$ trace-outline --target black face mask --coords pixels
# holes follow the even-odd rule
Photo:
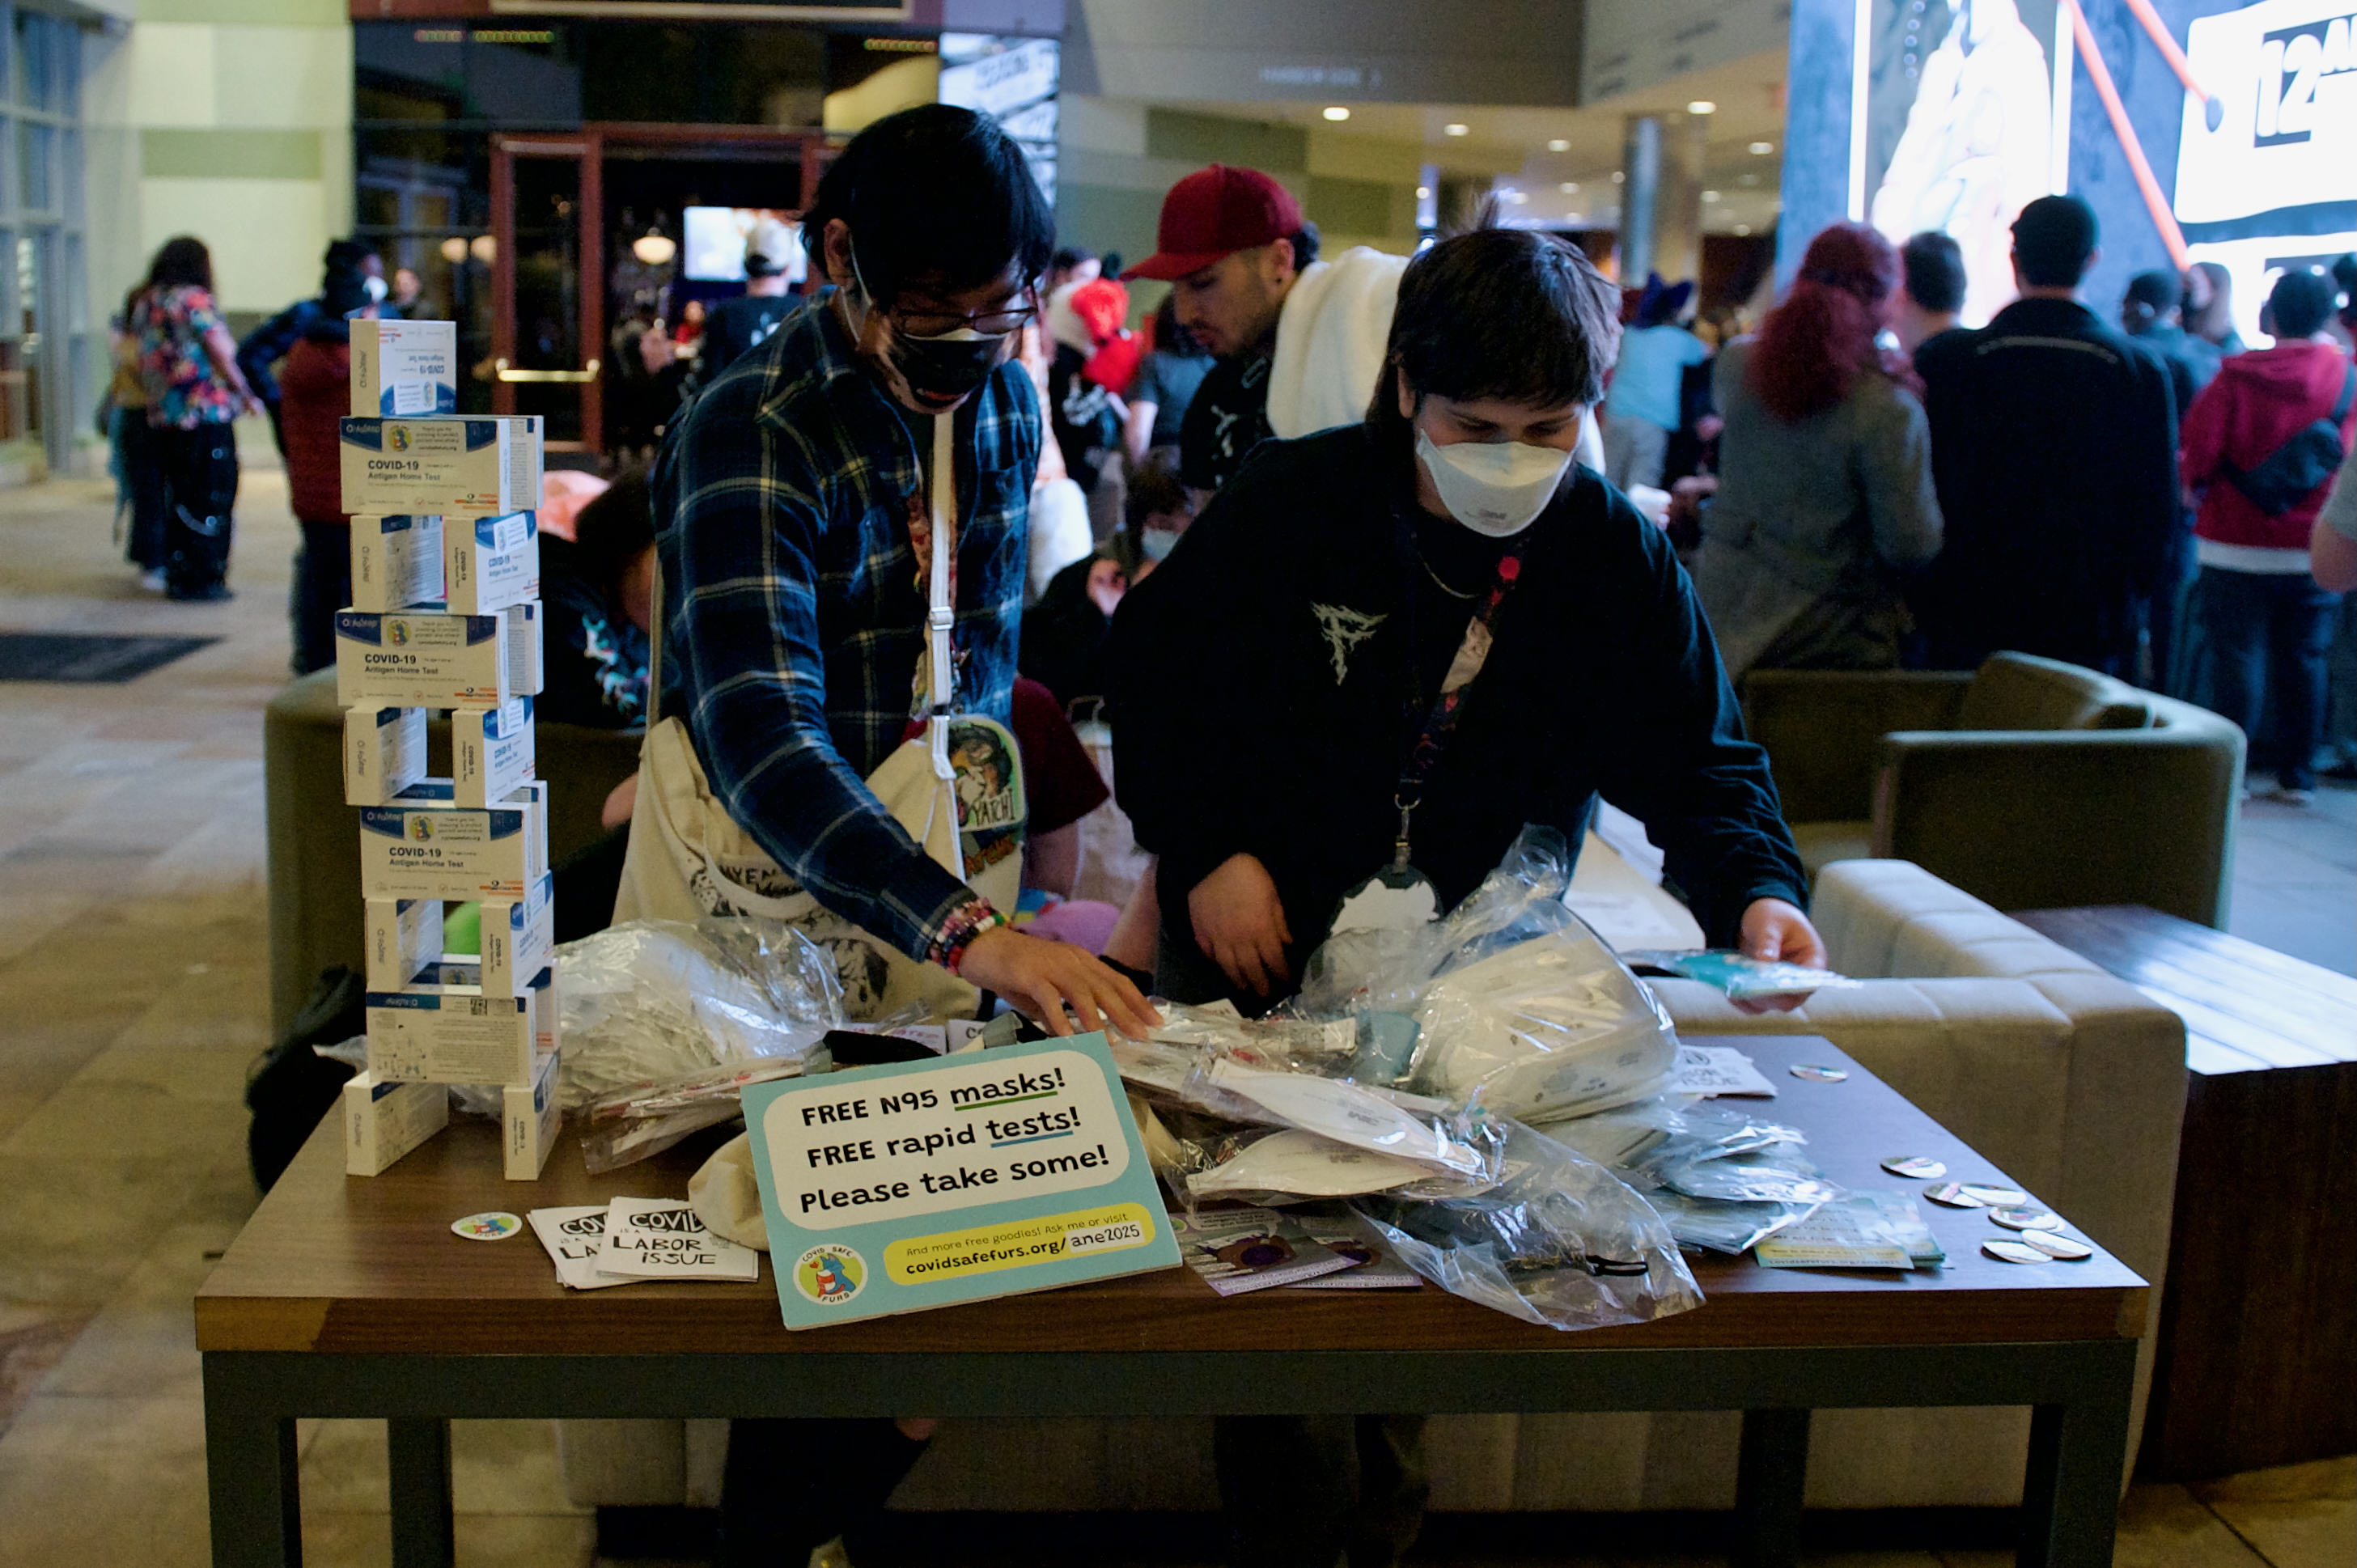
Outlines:
[[[930,338],[916,338],[895,331],[888,355],[913,392],[926,399],[951,402],[965,397],[982,386],[996,368],[1007,334],[988,335],[963,327],[951,334]]]
[[[1009,334],[984,334],[966,325],[942,335],[921,338],[909,335],[894,324],[886,355],[918,398],[948,407],[980,389],[996,369]],[[873,297],[860,274],[855,252],[852,258],[854,286],[862,319],[877,314]]]

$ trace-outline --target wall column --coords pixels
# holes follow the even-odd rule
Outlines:
[[[1677,113],[1631,116],[1627,122],[1620,191],[1620,280],[1625,287],[1641,287],[1648,272],[1657,272],[1669,283],[1698,277],[1700,265],[1701,194],[1707,117]]]

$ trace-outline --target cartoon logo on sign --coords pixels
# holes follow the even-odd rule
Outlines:
[[[410,628],[404,620],[392,620],[385,623],[385,639],[393,647],[405,647],[410,639]]]
[[[430,842],[434,835],[431,819],[422,815],[413,814],[409,819],[410,836],[419,843]]]
[[[827,1244],[811,1248],[799,1256],[792,1275],[797,1289],[806,1299],[824,1306],[848,1304],[859,1294],[867,1278],[867,1266],[856,1250],[838,1245]]]
[[[408,451],[412,443],[411,435],[404,426],[393,425],[387,433],[387,442],[392,450],[398,453]]]

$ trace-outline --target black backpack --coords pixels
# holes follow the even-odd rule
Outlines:
[[[336,1045],[365,1031],[363,977],[340,964],[320,973],[286,1036],[271,1047],[250,1067],[245,1097],[251,1115],[248,1139],[250,1162],[257,1187],[266,1192],[339,1099],[343,1085],[356,1071],[349,1065],[315,1055],[313,1046]]]
[[[2348,369],[2341,392],[2330,414],[2305,426],[2255,467],[2244,471],[2224,464],[2228,480],[2266,516],[2286,514],[2334,477],[2345,456],[2341,428],[2357,400],[2357,367]]]

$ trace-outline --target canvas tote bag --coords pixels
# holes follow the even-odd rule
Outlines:
[[[643,743],[637,797],[615,912],[616,921],[742,914],[773,918],[795,926],[832,953],[843,980],[846,1012],[855,1019],[878,1018],[917,1004],[931,1018],[972,1014],[979,996],[974,986],[822,908],[731,816],[713,793],[682,719],[656,716]],[[1017,745],[1006,726],[980,714],[952,714],[952,572],[957,519],[952,417],[936,416],[930,486],[929,634],[923,671],[931,709],[924,733],[897,747],[865,782],[931,860],[1006,911],[1018,900],[1023,829],[1028,816]],[[651,706],[661,691],[660,637],[649,686]]]

